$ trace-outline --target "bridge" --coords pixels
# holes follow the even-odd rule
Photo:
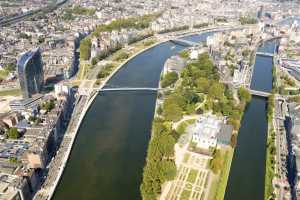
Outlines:
[[[147,87],[149,88],[145,87],[144,88],[140,87],[142,88],[135,87],[137,88],[131,87],[123,87],[121,88],[106,88],[98,89],[96,90],[100,92],[111,91],[157,91],[161,89],[159,88],[153,88]]]
[[[200,44],[198,43],[182,39],[170,39],[170,41],[176,44],[178,44],[184,46],[190,47],[191,46],[197,46]]]
[[[266,56],[271,57],[275,56],[274,55],[274,53],[262,52],[256,52],[256,55]]]
[[[271,95],[272,94],[268,92],[260,91],[251,89],[247,90],[249,91],[251,95],[259,96],[263,97],[267,97]]]

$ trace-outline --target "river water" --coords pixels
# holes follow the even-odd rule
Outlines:
[[[57,200],[71,199],[82,200],[136,200],[141,199],[139,189],[142,178],[142,170],[144,165],[154,111],[156,98],[156,92],[126,92],[106,92],[99,94],[89,110],[80,128],[72,151],[64,173],[53,198]],[[254,97],[247,109],[244,116],[232,165],[227,191],[226,199],[231,200],[262,199],[263,191],[266,134],[267,127],[265,113],[266,103],[265,99]],[[106,87],[157,87],[159,81],[160,73],[167,58],[179,52],[183,47],[167,42],[155,47],[139,55],[128,62],[109,82]],[[265,76],[261,76],[255,82],[262,82],[256,87],[268,89],[272,80],[270,70],[272,66],[269,62],[267,57],[257,57],[254,75],[255,79],[260,69],[264,71]],[[210,33],[186,37],[185,39],[195,41],[204,41]],[[260,58],[267,65],[261,67]]]
[[[252,95],[252,99],[246,109],[241,123],[241,127],[239,131],[237,145],[235,150],[225,196],[225,200],[264,200],[265,163],[266,159],[267,126],[266,107],[266,98],[257,97]],[[251,84],[251,89],[268,92],[272,91],[272,77],[273,57],[259,56],[258,54],[256,57]],[[274,42],[267,42],[257,50],[261,52],[273,53],[275,47]]]
[[[99,94],[95,101],[88,112],[79,130],[76,141],[60,183],[56,191],[53,199],[67,199],[86,200],[94,199],[115,200],[126,199],[131,200],[140,199],[139,185],[142,179],[142,170],[144,165],[156,100],[156,92],[122,92],[106,92]],[[106,87],[157,87],[159,82],[160,74],[166,59],[182,50],[184,47],[176,45],[170,42],[166,42],[155,47],[139,55],[128,62],[108,83]],[[203,34],[200,36],[196,35],[193,39],[197,41],[204,40],[210,34]]]

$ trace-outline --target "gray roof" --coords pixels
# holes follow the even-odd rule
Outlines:
[[[217,139],[218,141],[220,140],[224,142],[224,141],[229,143],[231,139],[231,134],[232,136],[233,129],[232,125],[222,124],[221,126],[221,130],[219,131],[217,135]]]

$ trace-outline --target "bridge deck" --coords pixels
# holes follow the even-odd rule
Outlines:
[[[158,88],[128,88],[130,87],[126,88],[125,87],[123,88],[105,88],[99,89],[97,90],[101,92],[102,91],[157,91],[160,89]]]
[[[195,46],[200,45],[198,43],[186,40],[182,39],[171,39],[170,41],[172,42],[181,44],[191,46]]]
[[[272,93],[261,91],[250,89],[249,90],[250,94],[257,96],[266,97],[270,96],[271,94]]]
[[[256,55],[269,56],[271,57],[275,55],[273,53],[261,52],[256,52]]]

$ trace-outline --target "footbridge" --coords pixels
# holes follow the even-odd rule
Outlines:
[[[249,93],[256,96],[267,97],[271,95],[271,93],[267,92],[261,91],[250,89],[249,88]]]
[[[157,91],[161,89],[159,88],[143,87],[137,88],[139,87],[124,87],[120,88],[104,88],[98,89],[96,90],[100,92],[111,91]]]
[[[256,55],[266,56],[271,57],[275,56],[274,55],[274,53],[262,52],[256,52]]]
[[[200,44],[198,43],[182,39],[170,39],[170,41],[176,44],[178,44],[184,46],[190,47],[191,46],[197,46]]]

